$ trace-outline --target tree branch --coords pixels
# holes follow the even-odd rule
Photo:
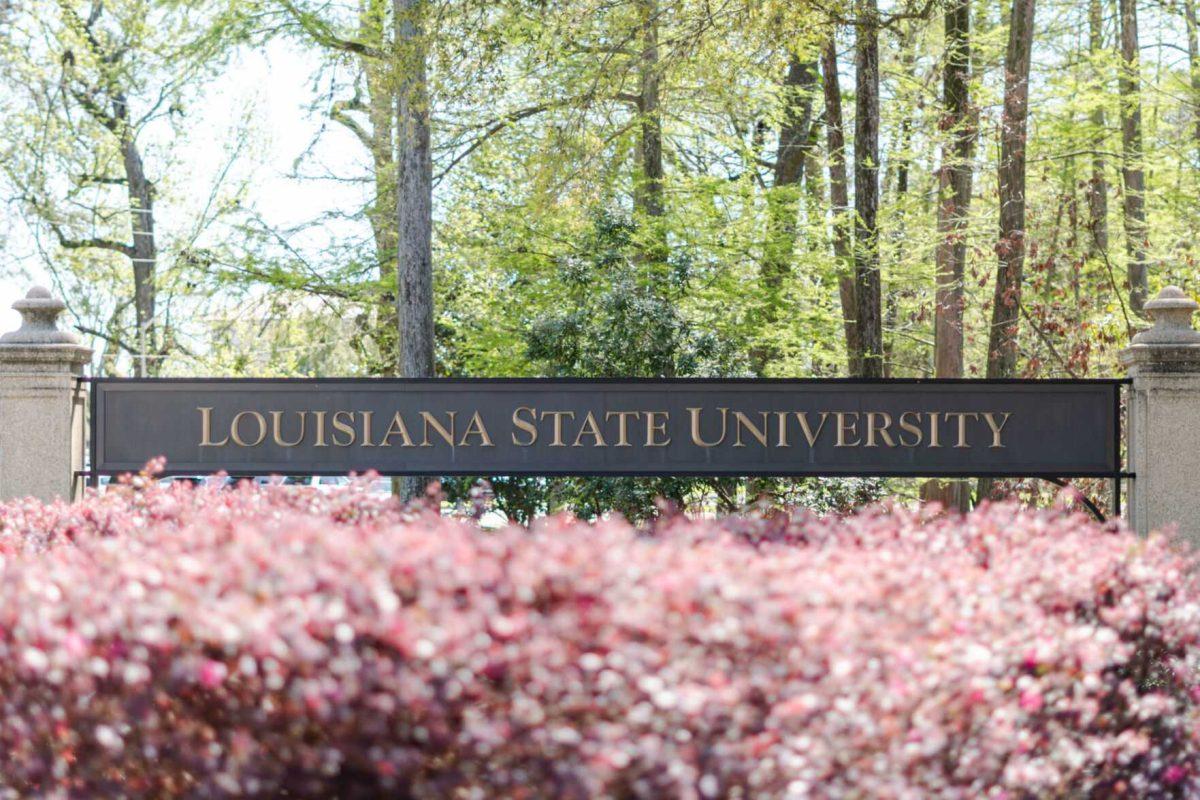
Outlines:
[[[435,176],[434,181],[441,181],[449,172],[489,139],[511,125],[519,121],[554,108],[569,106],[579,98],[573,98],[569,100],[543,103],[513,111],[499,118],[486,123],[484,132],[474,139],[466,149],[452,159],[450,163]]]
[[[101,331],[82,324],[78,324],[74,326],[78,331],[86,334],[91,335],[113,344],[125,351],[134,356],[140,355],[139,351],[127,344],[125,341],[114,335],[101,332]]]
[[[56,222],[46,221],[62,248],[68,250],[91,249],[101,249],[120,253],[129,258],[133,258],[135,254],[133,246],[99,237],[95,237],[84,239],[68,239],[62,229]]]
[[[347,115],[347,111],[356,110],[362,106],[353,100],[348,101],[338,101],[333,104],[330,111],[330,117],[353,133],[368,150],[374,150],[374,137],[355,120]]]
[[[341,51],[383,60],[390,56],[386,51],[359,41],[338,36],[329,24],[313,15],[298,9],[291,0],[280,0],[281,4],[304,32],[320,45]]]

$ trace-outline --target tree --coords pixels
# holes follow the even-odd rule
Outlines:
[[[772,187],[767,197],[768,209],[768,230],[760,274],[766,301],[764,312],[765,321],[770,325],[777,321],[781,299],[780,295],[787,277],[791,275],[798,224],[801,184],[813,144],[813,97],[818,75],[818,66],[815,60],[792,53],[789,57],[783,84],[782,99],[783,109],[779,126],[778,141],[772,173]],[[761,349],[754,356],[756,374],[762,374],[772,352]]]
[[[1191,91],[1194,122],[1195,127],[1194,136],[1196,147],[1200,149],[1200,32],[1198,24],[1195,0],[1183,0],[1184,17],[1187,38],[1189,85]]]
[[[1018,352],[1017,341],[1026,240],[1026,160],[1029,81],[1033,35],[1035,0],[1013,0],[1008,42],[1004,65],[1005,73],[1003,111],[1000,128],[1001,152],[998,172],[1000,229],[996,248],[998,259],[988,345],[987,378],[1008,378],[1015,374]]]
[[[856,100],[854,156],[855,176],[855,233],[854,246],[856,322],[861,356],[860,372],[863,377],[882,377],[884,364],[878,229],[879,182],[879,58],[878,31],[880,22],[876,0],[855,0],[855,40]]]
[[[1127,276],[1130,308],[1140,315],[1148,295],[1147,230],[1145,215],[1145,182],[1142,147],[1142,115],[1140,94],[1137,11],[1136,0],[1119,0],[1122,66],[1118,82],[1121,99],[1124,206],[1125,232],[1127,256]]]
[[[937,286],[935,301],[935,375],[940,378],[959,378],[963,376],[963,282],[967,256],[966,231],[971,197],[972,171],[971,158],[975,134],[969,96],[970,64],[970,5],[968,0],[953,0],[947,7],[944,14],[945,64],[943,71],[943,97],[945,116],[942,126],[951,137],[943,147],[942,165],[939,177],[940,202],[938,207]]]
[[[404,377],[431,377],[434,373],[433,285],[432,258],[432,164],[430,120],[430,95],[427,79],[427,22],[428,0],[395,0],[396,48],[398,91],[398,188],[396,194],[398,235],[397,254],[397,315],[399,322],[400,375]]]
[[[129,357],[134,375],[159,375],[165,359],[182,348],[180,327],[170,316],[174,299],[196,285],[214,254],[200,245],[202,234],[232,207],[225,205],[219,182],[207,207],[186,227],[187,233],[163,247],[159,202],[161,184],[170,166],[161,159],[150,166],[145,150],[155,128],[183,125],[195,87],[216,63],[226,43],[206,36],[209,7],[186,9],[134,0],[76,2],[59,0],[48,14],[48,6],[18,14],[0,33],[5,79],[20,104],[8,117],[8,138],[24,143],[3,160],[10,192],[35,231],[50,233],[55,250],[45,250],[46,264],[70,297],[83,330],[106,343],[102,365],[114,370],[120,353]],[[86,286],[81,293],[68,285],[77,280]],[[229,149],[234,159],[241,147],[234,141]]]
[[[936,280],[934,322],[934,370],[937,378],[962,378],[964,363],[964,276],[967,258],[966,238],[972,185],[972,153],[975,133],[969,96],[970,67],[970,0],[954,0],[947,5],[944,14],[945,62],[943,69],[943,87],[944,121],[941,126],[949,135],[949,141],[943,144],[941,169],[938,177],[939,199],[937,218]],[[938,500],[946,506],[965,510],[967,505],[967,483],[960,481],[943,483],[932,481],[925,485],[922,496],[927,500]]]
[[[1087,192],[1089,215],[1088,227],[1090,232],[1089,253],[1092,257],[1107,254],[1108,242],[1107,218],[1108,212],[1108,184],[1106,172],[1106,162],[1103,150],[1106,128],[1105,111],[1102,102],[1095,102],[1090,115],[1090,122],[1093,128],[1092,145],[1092,172]],[[1100,67],[1099,58],[1103,51],[1102,10],[1101,0],[1089,0],[1089,52],[1094,68]]]
[[[396,47],[398,90],[398,172],[396,197],[398,233],[397,254],[397,310],[400,359],[399,373],[402,377],[421,378],[434,376],[434,332],[432,238],[432,163],[430,117],[430,94],[427,82],[426,16],[428,0],[395,0]],[[410,499],[419,495],[429,479],[417,477],[404,480],[401,498]]]
[[[829,170],[830,204],[833,217],[833,245],[835,260],[838,265],[838,286],[843,322],[848,369],[850,376],[862,375],[862,356],[861,329],[857,321],[854,268],[849,217],[849,197],[845,153],[844,131],[835,36],[831,35],[822,50],[822,69]]]

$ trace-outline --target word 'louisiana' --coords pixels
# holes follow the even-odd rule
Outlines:
[[[1004,447],[1004,433],[1012,412],[936,411],[907,411],[897,414],[881,411],[744,411],[721,407],[709,409],[689,406],[683,419],[661,410],[619,410],[581,413],[519,405],[503,422],[503,433],[480,412],[422,411],[407,415],[397,411],[389,418],[371,411],[331,410],[296,411],[244,410],[220,419],[211,406],[197,407],[200,418],[200,447],[255,447],[270,442],[278,446],[347,447],[495,447],[498,440],[519,447],[664,447],[679,439],[699,447],[816,447],[819,442],[832,442],[834,447],[940,448]]]

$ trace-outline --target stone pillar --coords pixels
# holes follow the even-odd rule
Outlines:
[[[57,329],[56,320],[66,306],[43,287],[33,287],[26,296],[12,305],[23,316],[20,329],[0,336],[0,501],[30,496],[43,500],[72,499],[78,495],[83,483],[74,476],[84,467],[88,391],[78,380],[92,353],[75,334]]]
[[[1118,355],[1132,380],[1128,409],[1128,439],[1129,469],[1137,475],[1130,483],[1129,523],[1141,535],[1175,524],[1182,538],[1200,547],[1200,333],[1192,327],[1191,318],[1200,305],[1178,288],[1169,285],[1144,307],[1155,325],[1135,336],[1130,346]]]

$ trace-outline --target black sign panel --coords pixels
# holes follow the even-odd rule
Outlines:
[[[169,473],[336,474],[373,469],[391,475],[512,474],[666,475],[1109,476],[1119,474],[1118,381],[590,380],[512,379],[280,379],[97,379],[93,386],[93,473],[110,474],[140,469],[150,457],[165,456]]]

